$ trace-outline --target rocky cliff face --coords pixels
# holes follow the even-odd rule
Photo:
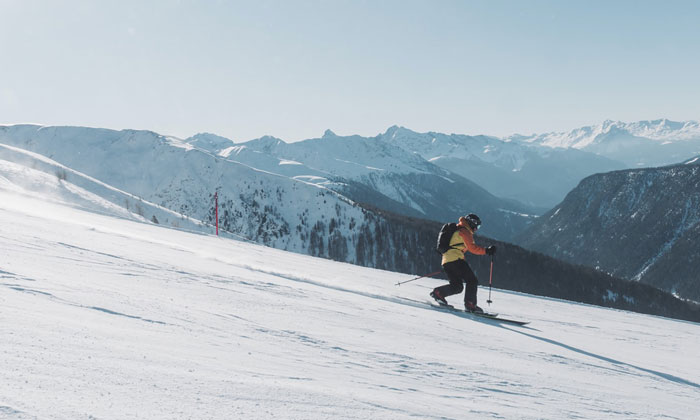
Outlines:
[[[700,301],[700,277],[697,271],[700,261],[700,160],[696,159],[680,165],[648,169],[619,171],[596,175],[584,179],[566,198],[562,203],[543,216],[530,228],[516,238],[516,242],[526,247],[573,263],[587,265],[623,278],[641,281],[690,299]]]

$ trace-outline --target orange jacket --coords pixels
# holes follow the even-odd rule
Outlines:
[[[487,251],[483,247],[476,245],[473,235],[473,231],[468,226],[461,224],[458,224],[459,228],[452,236],[450,242],[450,246],[453,247],[443,254],[441,264],[444,264],[455,261],[459,259],[465,259],[464,254],[468,251],[476,255],[485,255]]]

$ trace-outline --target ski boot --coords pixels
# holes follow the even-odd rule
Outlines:
[[[482,308],[471,302],[465,302],[465,310],[468,312],[472,313],[483,314],[484,312]]]
[[[430,293],[430,295],[437,303],[441,305],[448,306],[448,305],[447,301],[443,298],[437,290],[437,288]]]

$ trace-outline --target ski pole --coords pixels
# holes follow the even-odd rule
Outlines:
[[[396,283],[395,285],[399,285],[417,280],[421,278],[427,277],[431,277],[435,275],[440,273],[442,271],[437,271],[432,273],[431,273],[416,277],[412,279],[401,282]]]
[[[489,284],[489,297],[487,301],[487,303],[490,305],[492,303],[491,296],[492,278],[493,270],[493,266],[494,258],[492,254],[491,259],[490,269]]]

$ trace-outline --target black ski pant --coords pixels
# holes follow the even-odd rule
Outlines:
[[[455,261],[447,263],[442,266],[449,280],[450,284],[435,288],[442,297],[445,297],[461,293],[463,289],[463,283],[466,283],[466,287],[464,299],[465,303],[470,302],[477,305],[477,291],[478,281],[473,271],[465,260],[460,259]]]

